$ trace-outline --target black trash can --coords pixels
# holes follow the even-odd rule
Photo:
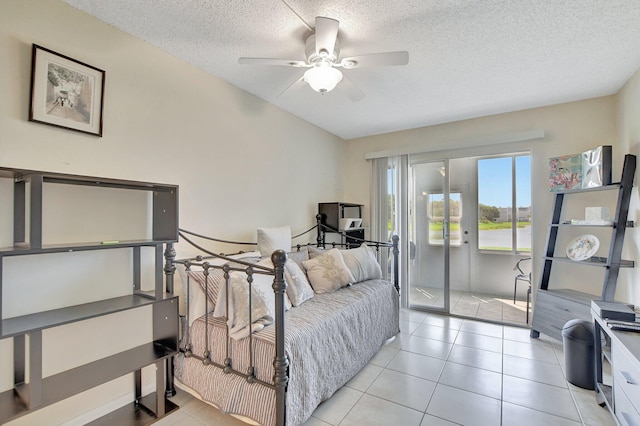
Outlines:
[[[595,389],[595,362],[594,335],[593,324],[588,321],[578,319],[574,319],[567,322],[563,327],[562,331],[566,377],[569,382],[579,387],[591,390]]]

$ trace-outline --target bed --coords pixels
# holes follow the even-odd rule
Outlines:
[[[282,245],[291,246],[291,238],[280,242],[280,247],[267,256],[264,251],[279,246],[271,241],[262,245],[262,250],[231,255],[216,254],[194,242],[194,236],[225,243],[239,243],[211,238],[181,230],[181,239],[203,251],[203,256],[177,260],[171,246],[165,253],[165,272],[172,285],[175,270],[182,274],[187,300],[179,353],[174,360],[177,385],[201,399],[244,420],[268,426],[297,425],[307,420],[318,405],[345,384],[365,366],[385,342],[399,333],[398,239],[395,235],[390,243],[364,241],[358,248],[347,250],[336,244],[325,244],[324,225],[319,220],[317,225],[296,238],[317,230],[316,243],[299,245],[287,253]],[[310,285],[312,295],[302,282],[305,278]]]

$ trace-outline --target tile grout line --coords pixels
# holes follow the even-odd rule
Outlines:
[[[347,418],[349,414],[362,398],[366,393],[366,391],[361,393],[363,394],[361,395],[360,395],[356,402],[353,405],[347,412],[340,420],[335,426],[338,426],[343,423],[343,421]],[[370,385],[367,387],[368,388]]]

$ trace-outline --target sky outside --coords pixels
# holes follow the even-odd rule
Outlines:
[[[511,157],[503,157],[501,158],[480,159],[478,162],[478,174],[479,202],[488,206],[503,207],[511,207],[511,184],[512,180]],[[527,207],[531,206],[531,181],[530,156],[520,156],[516,158],[516,169],[517,207]]]

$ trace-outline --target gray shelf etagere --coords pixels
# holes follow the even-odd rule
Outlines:
[[[633,222],[628,222],[628,213],[636,166],[636,155],[626,154],[620,182],[592,188],[556,192],[551,223],[549,229],[543,267],[534,303],[531,337],[536,338],[541,333],[562,341],[561,331],[565,323],[572,319],[580,319],[591,321],[590,302],[595,299],[613,302],[620,268],[634,267],[634,261],[621,259],[623,245],[626,228],[635,226]],[[574,194],[617,189],[618,193],[613,225],[607,225],[612,228],[608,257],[593,257],[587,260],[578,262],[555,254],[556,241],[560,230],[565,227],[586,226],[599,226],[597,225],[573,225],[560,222],[564,198]],[[605,268],[602,290],[600,297],[570,289],[549,288],[552,266],[554,262],[570,262],[576,266],[597,267]]]
[[[173,356],[178,350],[178,297],[173,295],[173,288],[164,285],[163,248],[170,250],[178,238],[178,186],[152,183],[8,168],[0,168],[0,178],[13,180],[14,226],[14,246],[0,248],[0,339],[13,338],[13,366],[14,388],[0,393],[0,425],[129,373],[134,373],[135,401],[92,422],[97,425],[138,425],[151,423],[178,407],[166,398],[176,393],[173,387]],[[2,266],[5,258],[15,256],[97,250],[109,250],[130,248],[133,261],[133,291],[129,295],[10,318],[2,316],[3,280]],[[44,184],[59,184],[114,188],[152,192],[152,238],[148,240],[119,241],[108,244],[97,242],[43,245],[42,238]],[[153,341],[45,378],[42,373],[43,348],[42,333],[46,329],[124,311],[151,305]],[[154,291],[142,291],[141,286],[141,247],[155,248]],[[142,397],[142,367],[156,364],[156,391]]]

